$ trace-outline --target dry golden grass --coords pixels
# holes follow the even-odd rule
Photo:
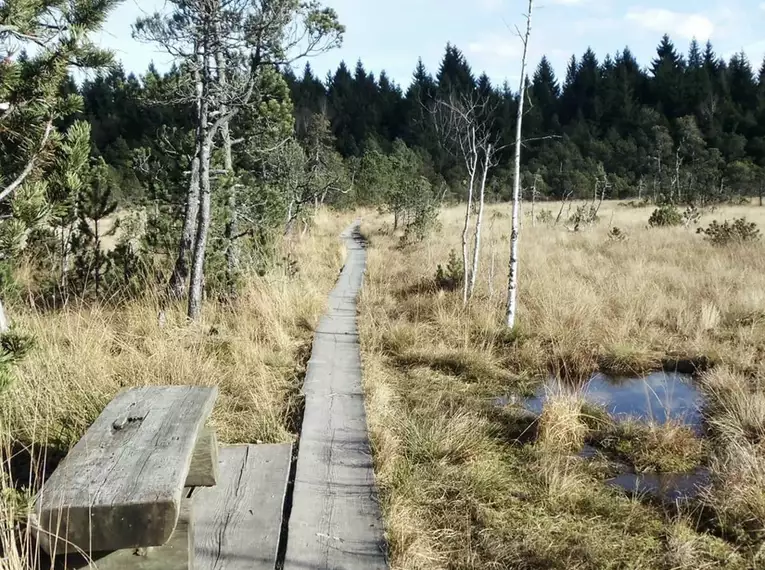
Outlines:
[[[158,303],[149,298],[118,308],[76,307],[54,312],[36,312],[17,306],[9,309],[19,328],[36,336],[36,347],[20,365],[17,380],[0,397],[0,413],[13,438],[24,442],[46,442],[66,447],[77,440],[112,397],[124,387],[152,385],[217,385],[221,392],[211,419],[223,442],[282,442],[293,438],[295,413],[299,407],[299,383],[310,345],[311,331],[324,309],[327,296],[342,264],[344,253],[338,235],[351,217],[321,212],[313,232],[287,243],[300,271],[294,276],[277,269],[263,277],[252,276],[234,307],[207,302],[201,323],[187,326],[181,304],[170,308],[164,328],[158,325]]]
[[[440,291],[433,281],[437,265],[446,265],[452,248],[460,254],[462,207],[442,212],[442,228],[421,243],[402,248],[387,219],[369,218],[362,227],[372,244],[360,318],[368,414],[376,465],[395,569],[486,568],[662,568],[757,568],[762,539],[755,533],[764,487],[758,487],[763,446],[734,462],[738,475],[728,495],[712,494],[702,510],[671,517],[659,506],[628,498],[603,485],[572,453],[598,429],[633,448],[623,452],[637,468],[671,470],[695,467],[707,454],[698,436],[681,424],[646,425],[630,434],[619,433],[572,396],[554,395],[537,421],[511,407],[495,409],[491,397],[508,393],[522,396],[549,374],[579,382],[598,369],[621,375],[635,375],[660,367],[663,362],[705,358],[747,380],[734,398],[706,383],[710,409],[729,411],[711,415],[738,427],[728,429],[734,441],[761,424],[760,403],[741,400],[755,391],[765,343],[765,243],[714,247],[691,228],[648,229],[651,210],[604,203],[598,225],[576,233],[523,220],[520,248],[519,319],[515,331],[503,327],[510,222],[508,205],[490,206],[484,230],[481,269],[476,293],[468,308],[463,308],[460,292]],[[701,224],[744,216],[765,228],[765,207],[724,207],[702,216]],[[746,529],[748,539],[712,537],[706,529],[725,534],[735,521]],[[710,462],[714,477],[723,480],[725,460],[714,449]],[[609,239],[608,232],[615,225],[627,236],[624,240]],[[537,204],[537,208],[557,212],[559,204]]]
[[[282,442],[294,439],[300,407],[300,385],[312,338],[312,330],[326,305],[327,296],[345,259],[339,235],[353,217],[322,211],[310,234],[290,238],[282,247],[296,261],[292,268],[275,269],[263,277],[251,276],[235,304],[228,307],[212,301],[205,304],[202,322],[192,325],[187,324],[183,305],[170,306],[164,327],[158,323],[159,302],[149,297],[115,308],[72,304],[62,311],[40,312],[21,306],[8,307],[18,327],[36,338],[36,347],[21,363],[11,387],[0,393],[0,570],[39,570],[45,566],[36,557],[32,532],[24,522],[31,510],[31,495],[41,485],[48,449],[57,457],[77,440],[116,393],[126,387],[153,385],[216,385],[221,390],[210,422],[217,428],[219,439],[226,442]]]
[[[538,441],[547,451],[567,453],[573,453],[579,451],[583,446],[588,429],[581,417],[584,398],[583,393],[579,391],[573,391],[560,387],[554,388],[548,387],[544,406],[539,419],[539,428]]]

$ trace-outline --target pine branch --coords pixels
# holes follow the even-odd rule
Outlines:
[[[50,118],[47,124],[38,150],[29,160],[24,169],[16,179],[4,189],[0,193],[0,203],[20,186],[33,170],[37,161],[44,150],[53,129],[53,120]]]

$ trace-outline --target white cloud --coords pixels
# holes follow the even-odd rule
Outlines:
[[[548,0],[550,4],[557,5],[571,6],[580,5],[588,2],[590,0]]]
[[[759,8],[762,10],[765,10],[765,2],[763,2],[759,4]]]
[[[657,32],[667,33],[687,39],[695,38],[700,41],[709,39],[715,28],[713,22],[706,16],[696,13],[681,13],[659,8],[644,9],[640,8],[631,8],[625,18],[646,29]]]
[[[479,41],[473,42],[468,45],[468,52],[472,54],[483,56],[493,59],[506,59],[516,57],[521,53],[520,48],[520,40],[514,36],[506,37],[496,34],[491,34],[486,39]]]

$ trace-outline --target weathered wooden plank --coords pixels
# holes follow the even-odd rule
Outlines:
[[[271,445],[246,445],[222,447],[219,454],[220,476],[217,487],[196,489],[192,497],[195,503],[195,570],[274,570],[282,522],[282,512],[291,458],[291,445],[287,444]]]
[[[70,544],[88,552],[161,545],[168,541],[178,520],[181,498],[199,432],[211,412],[218,388],[172,386],[136,388],[122,392],[109,404],[44,485],[36,506],[38,524],[49,536],[61,538],[43,547],[58,553],[77,551]]]
[[[71,555],[63,557],[58,557],[54,566],[55,570],[78,570],[82,569],[103,570],[191,570],[193,566],[193,548],[194,540],[193,511],[191,499],[184,499],[181,503],[179,519],[171,538],[165,545],[153,547],[145,547],[102,553],[94,553],[88,558],[78,555]]]
[[[328,569],[339,570],[382,570],[387,568],[387,550],[374,476],[361,383],[361,363],[355,312],[355,298],[361,286],[366,256],[362,242],[351,232],[345,232],[348,253],[345,267],[330,297],[329,308],[317,330],[303,388],[306,398],[288,531],[284,570]]]
[[[218,453],[218,444],[215,429],[206,427],[201,430],[195,446],[188,475],[185,484],[186,487],[208,487],[216,485],[219,476]]]

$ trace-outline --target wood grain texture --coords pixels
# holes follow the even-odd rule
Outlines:
[[[305,409],[301,432],[284,567],[285,570],[382,570],[388,567],[383,525],[377,498],[361,383],[361,366],[359,342],[356,320],[356,297],[361,287],[366,260],[366,252],[356,224],[343,234],[348,252],[346,264],[329,299],[329,310],[321,320],[316,333],[304,383]]]
[[[282,512],[291,458],[291,445],[286,444],[270,445],[240,445],[221,448],[219,453],[220,477],[217,487],[195,489],[193,496],[195,507],[195,549],[194,570],[274,570],[281,530]]]
[[[103,570],[190,570],[193,566],[193,551],[194,533],[192,500],[184,499],[181,503],[181,507],[178,522],[171,538],[165,545],[161,546],[122,550],[106,553],[95,553],[88,559],[81,556],[74,556],[58,557],[53,567],[57,570],[78,570],[82,569]]]
[[[168,541],[178,521],[181,498],[199,432],[211,412],[217,393],[217,388],[173,386],[136,388],[122,392],[112,400],[44,485],[36,506],[38,525],[51,536],[60,538],[43,546],[60,553],[76,551],[69,543],[87,552],[162,545]]]
[[[185,484],[186,487],[208,487],[216,485],[219,476],[218,453],[218,445],[216,433],[213,428],[205,427],[201,431],[197,439],[196,446],[193,453],[191,463]]]

